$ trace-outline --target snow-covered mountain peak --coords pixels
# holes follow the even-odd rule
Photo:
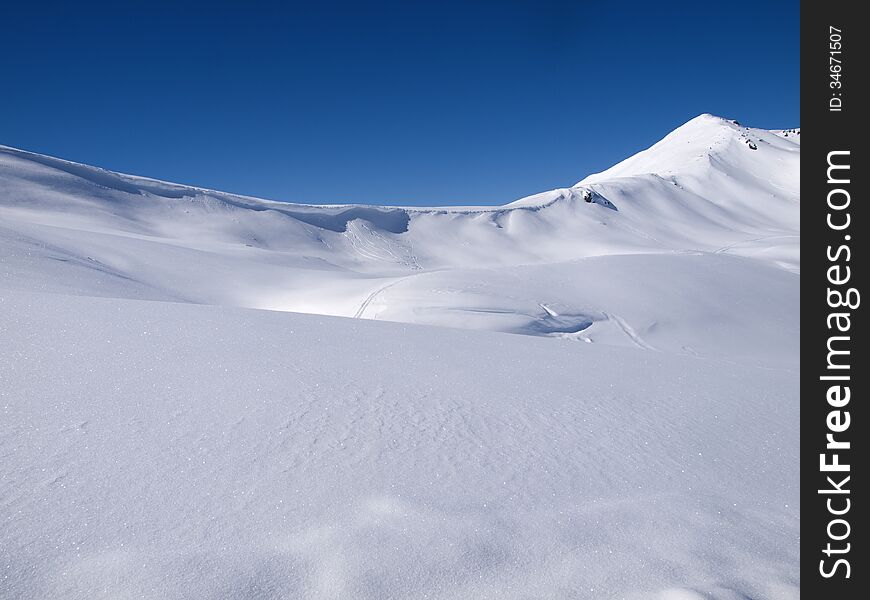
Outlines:
[[[712,166],[721,169],[729,168],[734,171],[761,170],[752,167],[753,163],[766,169],[768,163],[784,159],[796,163],[799,155],[799,133],[790,138],[784,135],[785,131],[799,132],[799,130],[771,131],[747,127],[736,121],[704,113],[690,120],[647,149],[642,151],[599,173],[593,174],[580,181],[577,185],[587,184],[615,178],[653,174],[665,177],[671,177],[683,174],[696,174]]]

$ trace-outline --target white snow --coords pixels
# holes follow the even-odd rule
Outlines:
[[[120,598],[798,598],[799,130],[763,131],[704,114],[632,158],[576,184],[497,207],[314,206],[274,202],[131,176],[0,146],[0,421],[1,598]]]

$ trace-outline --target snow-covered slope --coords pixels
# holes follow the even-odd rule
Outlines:
[[[635,260],[618,261],[626,286],[605,296],[600,291],[608,286],[594,266],[613,262],[599,259],[619,255],[682,255],[678,261],[703,268],[712,260],[731,286],[747,264],[728,257],[741,256],[756,259],[750,269],[783,269],[795,272],[799,269],[799,137],[750,129],[704,114],[681,127],[653,147],[568,189],[556,189],[500,207],[395,208],[360,206],[311,206],[265,201],[120,174],[6,148],[0,148],[0,287],[90,295],[169,300],[428,323],[538,334],[578,333],[587,316],[596,316],[581,338],[633,344],[629,336],[619,339],[607,333],[618,321],[602,315],[615,314],[614,304],[627,295],[638,296],[643,273],[631,274]],[[661,336],[668,334],[666,323],[684,312],[683,307],[658,303],[656,312],[631,325],[638,331],[657,324]],[[734,310],[720,321],[741,336],[757,328],[769,315]],[[553,285],[535,283],[536,265],[549,265],[540,272],[553,274],[556,263],[562,279],[572,279],[575,287],[567,296],[548,294]],[[492,268],[502,280],[522,278],[517,302],[501,291],[479,291],[476,281],[487,287]],[[583,316],[555,322],[541,305],[560,304],[562,314]]]
[[[2,405],[0,483],[0,598],[644,598],[797,599],[798,480],[799,130],[763,131],[702,114],[641,153],[575,184],[496,207],[311,206],[262,200],[118,173],[0,146],[0,382]]]
[[[403,598],[774,599],[797,598],[799,514],[797,378],[795,371],[742,366],[669,354],[491,333],[219,307],[7,292],[0,303],[2,423],[0,481],[3,580],[1,596],[12,598]]]

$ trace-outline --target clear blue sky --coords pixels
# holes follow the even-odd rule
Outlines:
[[[799,2],[511,2],[312,2],[256,7],[256,3],[177,2],[145,2],[5,3],[0,14],[0,143],[120,171],[263,197],[304,202],[347,202],[404,204],[504,203],[538,191],[569,185],[636,152],[698,113],[709,112],[767,129],[799,126]]]

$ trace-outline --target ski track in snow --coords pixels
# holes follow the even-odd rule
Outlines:
[[[368,295],[359,306],[353,316],[355,318],[363,318],[365,311],[374,299],[388,289],[414,276],[410,276],[404,277],[379,287]]]
[[[623,318],[604,312],[604,316],[615,323],[620,329],[631,341],[636,347],[647,350],[656,350],[653,346],[644,341]]]

